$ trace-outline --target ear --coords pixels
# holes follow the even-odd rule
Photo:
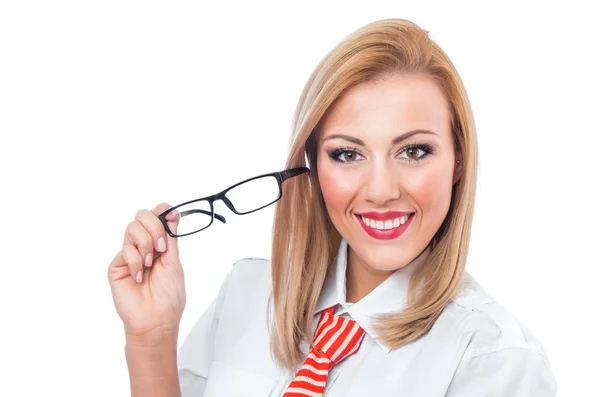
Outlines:
[[[457,183],[461,178],[463,170],[463,160],[461,155],[457,153],[456,157],[454,170],[453,185]]]

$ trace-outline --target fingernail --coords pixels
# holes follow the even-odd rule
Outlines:
[[[167,214],[167,219],[170,220],[174,220],[178,219],[179,215],[179,214],[178,210],[175,209]]]
[[[152,254],[150,253],[148,253],[145,258],[145,265],[146,267],[150,267],[152,263]]]
[[[136,281],[139,283],[143,282],[142,281],[142,271],[138,271],[136,277]]]
[[[164,252],[166,249],[166,245],[165,241],[163,237],[160,237],[158,240],[158,251],[160,252]]]

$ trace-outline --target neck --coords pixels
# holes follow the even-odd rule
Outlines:
[[[376,269],[370,266],[363,260],[356,253],[351,247],[348,247],[347,263],[346,270],[346,301],[350,303],[355,303],[367,295],[392,274],[395,271],[384,271]]]

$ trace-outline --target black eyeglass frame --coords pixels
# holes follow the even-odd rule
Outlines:
[[[228,208],[234,213],[238,215],[244,215],[258,211],[278,201],[282,196],[282,183],[288,179],[311,171],[306,167],[298,167],[290,169],[259,175],[237,183],[216,194],[182,203],[170,208],[159,215],[158,217],[168,234],[174,238],[182,237],[197,233],[211,226],[215,218],[224,223],[226,223],[225,217],[214,212],[214,202],[218,200],[223,201]],[[240,185],[264,177],[275,177],[278,183],[279,189],[279,194],[277,198],[271,202],[261,207],[251,211],[241,212],[237,211],[231,201],[226,197],[226,193],[232,189]],[[166,216],[172,211],[180,207],[199,201],[208,201],[211,209],[210,215],[206,210],[196,209],[180,213],[181,218],[189,214],[198,212],[211,216],[210,224],[196,231],[184,234],[174,234],[168,226]]]

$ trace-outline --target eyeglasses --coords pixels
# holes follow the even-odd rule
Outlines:
[[[209,227],[215,218],[223,223],[227,222],[223,216],[214,212],[214,202],[221,199],[231,211],[239,215],[245,215],[262,209],[278,201],[282,196],[282,183],[288,179],[311,171],[305,166],[291,169],[260,175],[240,182],[216,194],[180,204],[169,209],[162,213],[158,217],[169,235],[174,238],[181,237],[196,233]],[[180,217],[176,235],[171,231],[167,223],[166,215],[176,209],[180,212]]]

